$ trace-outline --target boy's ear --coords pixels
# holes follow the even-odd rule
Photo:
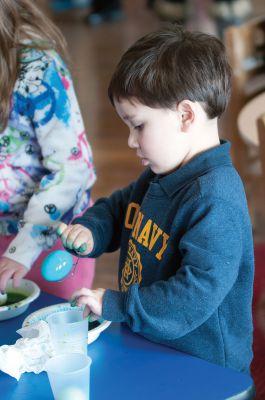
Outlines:
[[[183,132],[187,132],[192,124],[193,124],[195,116],[195,111],[194,107],[195,103],[188,100],[182,100],[177,106],[177,110],[179,115],[181,131],[182,130]]]

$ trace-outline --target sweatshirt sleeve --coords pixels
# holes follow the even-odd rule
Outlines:
[[[98,199],[93,206],[86,211],[82,216],[73,221],[74,224],[80,224],[91,230],[94,241],[94,246],[93,250],[89,255],[89,257],[97,257],[105,252],[111,252],[119,249],[120,245],[122,230],[126,211],[130,197],[136,183],[132,183],[125,188],[115,191],[110,197]]]
[[[14,105],[19,113],[29,120],[33,128],[40,151],[36,154],[41,157],[43,168],[36,180],[34,192],[29,199],[20,224],[20,230],[6,251],[4,255],[30,268],[41,252],[45,249],[52,247],[56,239],[55,229],[59,221],[64,221],[68,223],[72,216],[82,211],[82,205],[87,207],[89,200],[89,191],[95,180],[95,174],[93,166],[91,149],[87,141],[83,123],[70,74],[67,68],[58,56],[52,57],[44,53],[33,62],[26,64],[22,70],[22,78],[19,82],[18,89],[14,96]],[[31,161],[34,163],[34,147]]]
[[[224,204],[222,200],[216,199],[211,202],[207,199],[200,198],[187,218],[187,229],[177,244],[182,258],[181,264],[175,275],[164,281],[158,281],[146,287],[142,287],[137,284],[133,284],[126,293],[107,289],[103,301],[103,317],[108,320],[119,322],[126,322],[132,330],[158,339],[174,340],[194,330],[206,321],[216,310],[233,286],[237,278],[242,250],[241,245],[243,232],[238,220],[239,216],[228,204]]]

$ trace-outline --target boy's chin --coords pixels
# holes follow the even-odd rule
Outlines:
[[[159,175],[165,175],[168,173],[163,170],[155,167],[151,165],[149,165],[149,167],[154,174]]]

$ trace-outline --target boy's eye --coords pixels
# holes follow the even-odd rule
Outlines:
[[[145,124],[140,124],[136,126],[133,128],[136,130],[142,130],[144,125]]]

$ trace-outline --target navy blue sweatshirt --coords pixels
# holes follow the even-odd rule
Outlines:
[[[254,266],[252,232],[244,189],[241,181],[231,162],[229,143],[224,142],[218,146],[198,155],[188,163],[171,174],[161,177],[154,174],[150,169],[146,169],[136,182],[121,190],[116,191],[108,198],[99,199],[81,218],[76,219],[74,223],[81,223],[92,231],[94,242],[93,257],[120,248],[119,275],[118,275],[120,291],[106,290],[103,300],[103,317],[108,320],[127,323],[132,330],[151,340],[215,363],[241,371],[248,372],[252,356],[252,318],[251,309]]]

